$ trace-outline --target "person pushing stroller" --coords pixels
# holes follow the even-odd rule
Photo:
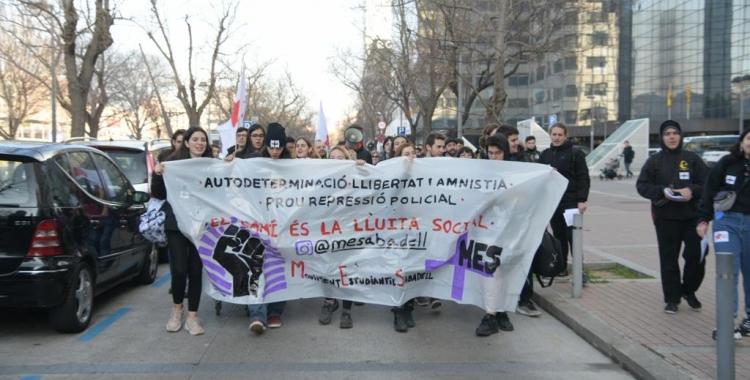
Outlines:
[[[606,163],[600,174],[600,180],[611,180],[615,178],[619,179],[623,178],[622,174],[617,174],[620,164],[620,160],[618,155],[617,157],[613,157],[608,160],[610,161]]]

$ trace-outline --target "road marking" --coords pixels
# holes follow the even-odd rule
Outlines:
[[[171,273],[169,273],[159,279],[155,282],[154,282],[152,286],[156,288],[158,288],[160,287],[171,280]]]
[[[29,376],[25,376],[20,379],[21,380],[40,380],[42,377],[38,375],[31,375]]]
[[[79,342],[87,342],[93,339],[109,327],[123,316],[130,311],[130,308],[126,307],[118,310],[111,316],[92,328],[91,328],[83,335],[79,338]]]

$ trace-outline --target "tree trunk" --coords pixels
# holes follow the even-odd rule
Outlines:
[[[508,25],[507,20],[507,9],[509,1],[499,1],[497,9],[497,30],[494,43],[496,58],[494,70],[494,78],[493,95],[488,105],[485,120],[486,123],[499,122],[501,113],[503,111],[507,96],[504,85],[505,71],[505,56],[506,48],[505,43]]]

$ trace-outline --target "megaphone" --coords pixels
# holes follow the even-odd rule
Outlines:
[[[358,144],[363,141],[364,137],[363,132],[361,127],[354,125],[347,128],[344,132],[344,137],[347,142],[351,144],[356,146]]]

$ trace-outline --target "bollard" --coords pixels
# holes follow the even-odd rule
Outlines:
[[[722,252],[716,252],[716,318],[717,330],[716,334],[717,354],[717,375],[719,380],[735,380],[735,366],[734,319],[733,315],[734,311],[733,291],[734,293],[734,259],[732,253]]]
[[[572,281],[573,285],[572,294],[572,298],[580,298],[582,293],[583,267],[583,214],[573,214],[572,241],[572,258],[573,262]]]

